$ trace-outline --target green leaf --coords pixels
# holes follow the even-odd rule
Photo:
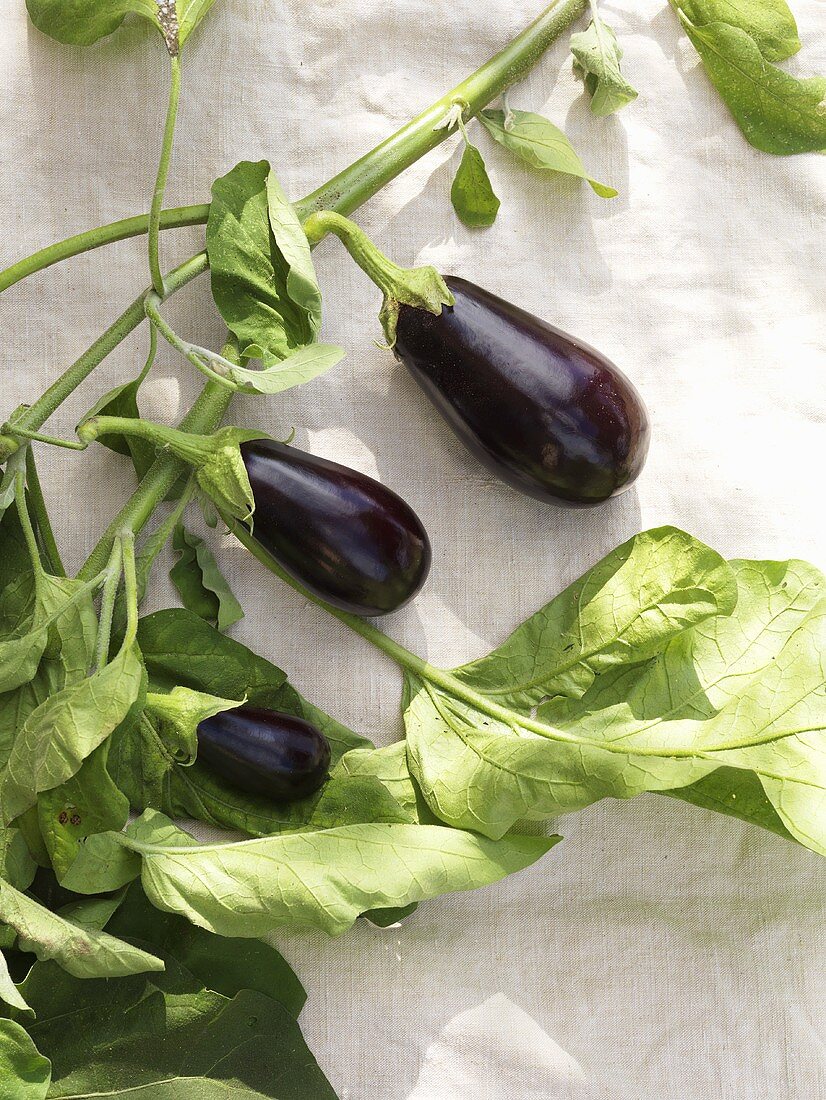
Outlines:
[[[87,678],[64,688],[47,698],[28,715],[16,735],[0,781],[0,800],[5,821],[11,821],[35,803],[38,793],[56,787],[76,774],[84,761],[126,717],[140,691],[142,672],[141,658],[135,645],[124,647],[114,659]]]
[[[432,809],[444,821],[497,837],[521,818],[559,814],[607,797],[630,797],[643,791],[669,791],[696,783],[724,764],[755,772],[786,828],[803,843],[819,851],[823,844],[823,687],[823,576],[804,563],[732,563],[740,597],[731,613],[730,577],[707,548],[705,598],[688,595],[693,617],[682,617],[682,537],[654,531],[621,548],[619,559],[636,564],[614,578],[600,565],[573,588],[559,598],[568,615],[548,615],[548,634],[543,634],[543,616],[503,646],[499,656],[454,672],[408,677],[405,714],[411,769]],[[630,603],[646,608],[658,553],[661,572],[657,600],[664,610],[633,621],[634,644],[623,661],[621,644]],[[556,680],[558,646],[579,636],[571,655],[587,665],[584,677]],[[670,569],[678,585],[674,601],[662,596]],[[606,639],[605,660],[599,650],[597,620],[603,621]],[[549,681],[540,658],[546,647],[551,660]],[[642,557],[633,551],[637,542],[648,548]],[[604,588],[610,597],[599,603]]]
[[[532,864],[560,838],[512,837],[497,843],[456,830],[432,826],[368,824],[226,844],[200,845],[161,814],[148,811],[123,833],[108,833],[89,838],[69,873],[70,887],[79,892],[117,886],[140,873],[144,891],[155,906],[181,914],[194,923],[222,936],[262,936],[283,925],[321,928],[332,936],[345,932],[363,911],[401,906],[445,893],[478,888]]]
[[[759,150],[779,155],[826,151],[826,78],[818,77],[801,80],[772,65],[764,58],[756,41],[742,29],[720,22],[697,26],[680,10],[682,25],[700,56],[707,73],[733,115],[748,142]]]
[[[587,91],[591,97],[591,110],[596,116],[604,117],[616,112],[637,98],[638,93],[628,82],[622,74],[620,64],[623,54],[613,30],[596,13],[587,30],[572,35],[570,45],[575,61],[575,70],[584,78]]]
[[[29,588],[28,575],[24,573],[22,585],[12,583],[0,595],[0,621],[7,636],[0,643],[0,693],[11,692],[34,679],[48,646],[52,655],[62,650],[63,640],[79,629],[84,636],[92,636],[92,592],[83,595],[83,586],[74,579],[53,577],[41,572],[33,592]],[[34,598],[30,608],[29,599],[31,594]],[[60,623],[65,616],[68,621]]]
[[[3,1018],[0,1022],[0,1091],[11,1100],[46,1100],[51,1080],[51,1066],[49,1060],[41,1055],[27,1032],[19,1023]]]
[[[767,61],[776,62],[789,58],[800,50],[801,44],[794,16],[785,0],[673,0],[675,7],[684,13],[691,23],[698,27],[713,23],[723,23],[740,29],[752,38]]]
[[[10,973],[5,955],[0,952],[0,1001],[13,1008],[25,1013],[32,1012],[15,984]],[[3,1084],[2,1072],[0,1070],[0,1084]]]
[[[632,753],[667,745],[674,757],[673,774],[680,777],[685,757],[704,763],[707,773],[725,765],[755,774],[784,827],[802,844],[826,855],[826,707],[823,700],[826,675],[826,583],[821,572],[802,562],[781,563],[737,561],[733,563],[740,593],[737,608],[729,619],[710,620],[670,646],[633,678],[616,672],[599,679],[577,704],[552,704],[543,716],[566,729],[576,726],[584,735],[619,741]],[[689,786],[678,778],[670,787]]]
[[[170,53],[176,53],[209,10],[215,0],[171,0],[170,7],[177,10],[178,32],[167,37],[156,0],[25,0],[30,17],[39,30],[64,43],[78,45],[89,45],[111,34],[119,28],[128,14],[133,14],[147,20],[160,31],[168,42]]]
[[[182,600],[185,607],[209,622],[216,623],[219,630],[224,631],[244,617],[244,612],[231,590],[207,544],[180,524],[176,527],[173,537],[173,547],[181,556],[170,572],[170,577]]]
[[[618,191],[595,181],[587,174],[581,161],[565,134],[543,116],[529,112],[512,111],[507,123],[504,111],[486,110],[478,116],[490,135],[500,144],[533,168],[557,172],[577,177],[587,181],[598,196],[605,198],[617,197]]]
[[[203,983],[169,957],[165,974],[111,982],[74,980],[50,965],[35,965],[22,987],[37,1015],[28,1032],[51,1061],[53,1082],[50,1097],[100,1098],[102,1086],[107,1097],[149,1097],[153,1100],[267,1100],[337,1100],[334,1093],[304,1041],[295,1019],[278,1001],[251,990],[242,990],[230,999],[203,987]]]
[[[41,960],[52,959],[71,974],[81,978],[100,977],[114,977],[162,969],[164,963],[150,954],[101,931],[87,929],[50,911],[33,899],[15,889],[9,884],[0,880],[0,920],[13,928],[18,933],[20,950],[32,952]]]
[[[57,876],[62,876],[76,857],[79,841],[93,833],[122,828],[128,819],[129,801],[112,780],[107,767],[110,743],[107,739],[84,760],[76,774],[65,782],[40,794],[37,801],[39,829]]]
[[[51,696],[65,688],[81,682],[87,677],[90,664],[93,659],[97,627],[91,595],[68,606],[66,602],[76,594],[78,582],[64,578],[56,578],[43,574],[41,580],[41,597],[47,614],[60,606],[67,606],[50,628],[48,645],[34,677],[14,691],[0,695],[0,769],[6,764],[16,736],[34,710]],[[20,615],[26,614],[24,604]]]
[[[154,691],[168,691],[180,684],[222,698],[246,698],[250,704],[303,717],[321,730],[330,741],[334,763],[349,749],[372,747],[368,740],[359,736],[304,700],[287,682],[287,674],[234,639],[227,637],[190,612],[182,609],[167,609],[141,619],[138,630],[138,640]]]
[[[390,746],[378,749],[354,749],[344,755],[333,770],[332,780],[345,776],[364,780],[374,778],[388,791],[410,820],[420,824],[439,824],[438,820],[431,812],[410,772],[406,745],[403,740]],[[374,817],[363,820],[380,820]]]
[[[4,513],[0,513],[0,593],[11,583],[18,581],[24,573],[30,576],[32,567],[16,508],[8,508]]]
[[[794,840],[769,800],[758,778],[754,773],[731,767],[720,767],[698,782],[680,789],[660,793],[682,800],[696,806],[736,818],[774,833],[790,841]]]
[[[166,956],[170,956],[202,982],[204,987],[231,998],[246,988],[270,996],[284,1006],[293,1018],[297,1019],[306,1001],[306,993],[298,978],[278,951],[269,944],[259,940],[217,937],[174,914],[163,912],[151,906],[136,883],[129,888],[124,902],[109,925],[111,932],[122,938],[141,941]]]
[[[233,378],[237,381],[251,387],[257,392],[270,395],[280,393],[312,380],[326,372],[339,363],[346,353],[343,348],[333,345],[315,343],[292,352],[286,357],[261,370],[237,367],[233,371]]]
[[[29,853],[24,838],[17,829],[9,828],[0,828],[0,878],[8,882],[17,889],[22,890],[28,889],[32,882],[36,871],[36,866]]]
[[[487,656],[454,671],[455,676],[490,699],[524,713],[555,696],[580,697],[596,676],[614,667],[642,663],[663,650],[672,639],[690,627],[716,615],[730,616],[737,602],[737,582],[731,568],[715,551],[683,532],[667,526],[639,534],[610,553],[583,576],[518,627],[505,642]]]
[[[451,188],[451,201],[457,215],[464,224],[471,228],[482,228],[491,226],[495,220],[501,204],[493,189],[482,155],[476,147],[465,140],[462,158]]]
[[[283,196],[267,162],[242,162],[214,183],[206,234],[213,296],[226,325],[237,338],[243,355],[251,348],[268,365],[288,357],[292,352],[314,343],[321,324],[320,296],[309,253],[309,247],[296,214]]]

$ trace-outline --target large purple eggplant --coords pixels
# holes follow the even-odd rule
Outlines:
[[[279,801],[292,801],[306,797],[318,790],[327,777],[330,761],[330,746],[324,735],[311,724],[295,716],[248,706],[242,706],[213,716],[201,722],[197,728],[198,760],[211,768],[222,778],[240,789]]]
[[[649,419],[640,395],[619,369],[593,348],[463,279],[446,278],[456,303],[437,315],[403,305],[399,313],[395,351],[470,451],[489,469],[509,485],[537,499],[570,506],[594,505],[628,489],[642,470],[649,444]]]
[[[292,577],[331,606],[362,616],[376,616],[395,611],[415,597],[427,578],[431,561],[429,538],[416,514],[404,500],[382,484],[354,470],[284,444],[264,439],[242,444],[241,451],[255,499],[253,536]]]

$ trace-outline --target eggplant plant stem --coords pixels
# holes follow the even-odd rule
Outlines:
[[[50,572],[54,575],[63,577],[67,576],[55,538],[46,506],[32,448],[28,447],[26,454],[26,485],[32,512],[34,514],[37,530]]]
[[[350,214],[389,182],[449,136],[451,128],[440,126],[457,100],[467,104],[463,117],[468,121],[499,95],[527,75],[550,45],[585,11],[588,0],[554,0],[522,33],[478,70],[375,148],[295,205],[301,221],[314,212],[327,209],[346,215]],[[143,214],[118,221],[74,236],[46,247],[0,272],[0,293],[30,275],[61,261],[105,245],[147,233],[150,221],[149,215]],[[157,227],[163,230],[207,223],[209,203],[161,211]]]
[[[176,54],[170,58],[170,81],[169,98],[157,175],[149,217],[148,228],[148,248],[149,266],[153,288],[161,298],[165,292],[164,279],[160,264],[159,247],[160,218],[173,146],[181,84],[181,69],[180,56]]]

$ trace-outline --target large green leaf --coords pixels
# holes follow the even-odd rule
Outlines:
[[[606,797],[629,797],[644,791],[668,791],[698,783],[723,765],[754,772],[787,830],[816,851],[823,849],[823,728],[826,718],[823,702],[823,576],[805,563],[734,563],[730,572],[706,549],[705,597],[687,599],[693,615],[672,617],[671,611],[638,620],[636,640],[625,656],[614,647],[617,630],[622,638],[627,597],[647,605],[645,574],[652,571],[652,558],[635,553],[635,543],[672,560],[679,593],[680,555],[672,557],[680,544],[655,532],[639,537],[606,560],[636,562],[645,572],[604,570],[604,562],[559,599],[569,614],[543,622],[554,603],[500,651],[500,657],[450,672],[408,676],[405,707],[411,768],[432,810],[444,821],[497,837],[523,817],[556,815]],[[522,674],[547,650],[552,671],[561,640],[569,640],[579,669],[583,652],[587,672],[562,686]],[[607,661],[588,639],[589,628],[601,621],[606,629]],[[740,595],[732,614],[730,584],[733,575]],[[670,601],[664,591],[657,598],[667,610]],[[495,675],[498,662],[504,673],[500,684]],[[612,597],[599,605],[603,590]],[[715,598],[722,614],[714,614]]]
[[[618,671],[599,678],[579,702],[550,704],[539,713],[565,731],[572,729],[628,750],[630,754],[670,751],[678,778],[687,758],[705,762],[709,770],[725,765],[754,773],[785,828],[805,845],[826,855],[826,610],[826,587],[822,573],[803,562],[782,563],[737,561],[733,563],[740,595],[737,608],[731,618],[712,620],[672,643],[660,656],[633,675]],[[684,786],[680,778],[671,787]]]
[[[580,696],[600,673],[614,667],[641,663],[663,650],[675,636],[713,616],[731,614],[737,602],[737,583],[731,568],[715,551],[682,531],[665,526],[635,536],[602,559],[582,577],[518,627],[505,642],[487,656],[453,671],[458,679],[495,701],[525,714],[545,700],[558,696]]]
[[[17,1022],[3,1018],[0,1022],[0,1094],[12,1100],[46,1100],[51,1079],[51,1068],[49,1060],[41,1055],[25,1029]]]
[[[720,767],[703,779],[686,787],[662,793],[699,807],[730,816],[767,830],[790,841],[794,840],[772,805],[755,773],[732,767]]]
[[[43,32],[64,43],[79,45],[89,45],[112,33],[120,27],[127,15],[133,14],[148,21],[166,37],[165,28],[156,0],[26,0],[27,8],[33,23]],[[170,52],[177,52],[176,43],[182,46],[200,21],[207,13],[215,0],[169,0],[168,7],[177,14],[178,34],[169,38]]]
[[[148,811],[123,833],[107,833],[88,838],[66,880],[70,888],[83,893],[115,888],[138,876],[150,901],[222,936],[262,936],[279,927],[317,927],[334,936],[347,930],[361,913],[377,908],[401,907],[449,892],[468,890],[492,883],[537,861],[559,838],[513,836],[497,843],[467,833],[438,826],[367,824],[224,844],[201,845],[161,814]]]
[[[128,888],[126,897],[107,927],[111,933],[121,938],[140,941],[166,957],[170,956],[202,982],[205,987],[227,997],[233,997],[243,989],[254,990],[276,1000],[297,1020],[306,1001],[306,993],[298,978],[277,950],[262,940],[218,937],[174,914],[161,911],[150,905],[137,882]]]
[[[51,911],[0,879],[0,920],[14,929],[18,936],[18,944],[21,950],[32,952],[40,959],[53,959],[70,973],[80,978],[101,977],[114,977],[162,969],[163,963],[149,953],[120,940],[104,932],[86,928]]]
[[[507,117],[502,110],[485,110],[478,116],[490,135],[500,144],[532,168],[570,175],[587,181],[596,194],[604,198],[615,198],[618,191],[592,179],[586,172],[581,160],[564,133],[543,116],[531,112],[513,111]]]
[[[16,508],[10,507],[0,514],[0,593],[13,581],[17,581],[23,574],[31,575],[32,566]]]
[[[263,359],[265,367],[287,358],[293,352],[315,341],[320,325],[320,293],[310,257],[309,246],[295,212],[285,198],[267,162],[244,161],[214,183],[207,230],[207,242],[213,297],[228,328],[237,337],[242,354]]]
[[[78,772],[84,760],[125,720],[139,693],[142,680],[142,663],[135,644],[124,646],[114,659],[87,678],[64,688],[46,699],[29,714],[16,734],[0,783],[0,798],[4,820],[11,821],[35,803],[39,793],[59,786]]]
[[[680,10],[680,18],[685,30],[700,56],[707,73],[730,110],[747,140],[757,149],[779,155],[826,151],[826,78],[816,77],[801,80],[767,62],[754,38],[739,27],[720,22],[697,26]]]
[[[714,23],[723,23],[741,30],[752,38],[767,61],[775,62],[785,60],[799,51],[801,47],[797,26],[794,16],[785,0],[672,0],[676,8],[684,13],[691,23],[698,27]]]
[[[38,1015],[27,1030],[39,1050],[51,1060],[52,1085],[45,1097],[78,1100],[140,1096],[160,1100],[336,1100],[335,1094],[307,1047],[293,1015],[275,999],[247,989],[230,998],[205,988],[202,982],[168,956],[165,974],[114,982],[94,981],[78,982],[51,965],[35,965],[21,988]]]

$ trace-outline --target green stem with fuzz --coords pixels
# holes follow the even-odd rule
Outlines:
[[[331,180],[296,204],[296,211],[302,221],[315,211],[334,210],[345,215],[350,214],[397,176],[448,137],[450,130],[440,127],[457,100],[467,103],[465,119],[471,119],[508,88],[525,77],[552,43],[585,11],[587,0],[554,0],[537,19],[500,52],[476,72],[434,103],[416,118]],[[0,292],[26,277],[58,262],[104,245],[146,233],[149,227],[149,216],[145,214],[119,221],[75,236],[47,247],[0,273]],[[206,223],[209,212],[208,203],[163,211],[159,220],[159,228],[167,229]]]
[[[42,488],[32,449],[27,447],[26,460],[26,482],[30,505],[34,514],[41,545],[45,555],[50,572],[54,575],[63,577],[67,576],[55,538],[43,495]]]
[[[115,602],[120,581],[123,556],[123,545],[121,539],[116,539],[110,555],[106,570],[106,577],[102,591],[96,647],[95,664],[96,669],[102,668],[108,661],[110,643]]]
[[[19,520],[32,567],[34,578],[35,594],[39,599],[42,589],[43,569],[35,532],[28,509],[25,488],[25,473],[20,469],[15,476],[15,497]]]
[[[148,230],[148,254],[152,285],[157,295],[164,296],[165,292],[164,280],[159,257],[159,241],[160,219],[173,146],[181,83],[181,70],[180,57],[176,54],[170,58],[170,82],[169,99],[156,181],[149,215]]]
[[[163,298],[151,291],[145,298],[145,313],[155,331],[159,332],[170,345],[211,380],[234,391],[238,391],[238,387],[228,376],[232,364],[224,361],[222,356],[214,355],[202,348],[196,347],[179,337],[161,315],[160,308]],[[214,367],[209,364],[215,363]]]

